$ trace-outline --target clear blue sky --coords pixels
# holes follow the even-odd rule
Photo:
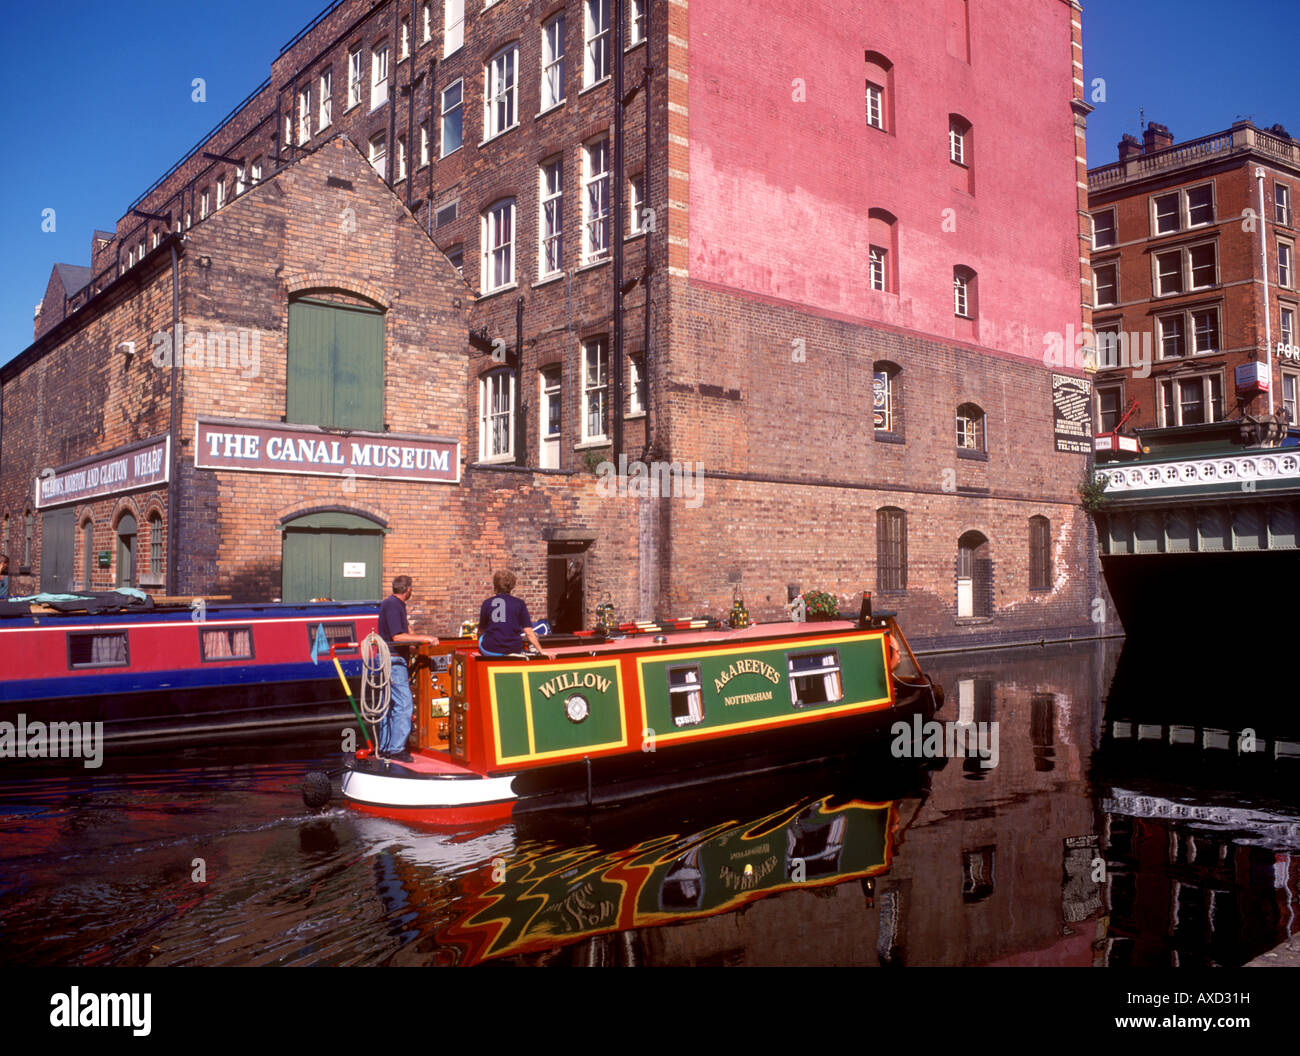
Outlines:
[[[105,3],[8,4],[4,19],[10,47],[0,70],[0,141],[7,156],[0,170],[0,230],[5,235],[0,260],[0,364],[31,344],[32,316],[55,262],[88,264],[91,233],[96,226],[112,230],[123,209],[264,79],[279,48],[324,8],[326,0],[225,0],[219,4],[148,0]],[[1094,77],[1105,79],[1105,96],[1089,119],[1089,164],[1109,163],[1123,132],[1140,132],[1139,113],[1167,125],[1179,141],[1226,128],[1241,114],[1266,127],[1278,122],[1300,138],[1300,107],[1295,45],[1300,27],[1300,4],[1293,0],[1084,0],[1085,79],[1091,99]],[[191,83],[196,76],[206,79],[206,103],[193,103]],[[42,210],[55,209],[55,232],[42,232]],[[996,10],[996,0],[980,0],[980,6]]]

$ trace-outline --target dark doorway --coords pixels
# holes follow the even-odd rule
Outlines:
[[[550,541],[548,545],[548,585],[547,612],[553,633],[565,633],[583,629],[585,556],[589,543],[585,541]]]
[[[117,539],[117,567],[115,585],[119,587],[134,586],[137,582],[137,522],[132,514],[126,513],[121,518],[116,529]]]

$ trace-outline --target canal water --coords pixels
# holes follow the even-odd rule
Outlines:
[[[100,771],[54,771],[11,761],[0,763],[0,962],[32,966],[484,964],[1209,966],[1242,964],[1300,931],[1300,732],[1269,687],[1204,673],[1209,664],[1186,647],[1096,642],[930,656],[922,660],[949,694],[940,719],[975,723],[986,752],[897,764],[886,751],[839,768],[725,782],[708,791],[611,813],[443,833],[360,815],[336,802],[319,814],[304,809],[297,784],[337,747],[337,740],[302,740],[106,761]]]

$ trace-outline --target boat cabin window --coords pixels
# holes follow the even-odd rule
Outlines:
[[[127,666],[129,662],[127,638],[126,632],[116,632],[100,633],[68,633],[68,653],[70,669],[117,666]]]
[[[817,652],[789,655],[788,660],[789,681],[792,705],[796,707],[812,704],[838,701],[844,697],[837,650],[826,650]]]
[[[346,642],[356,642],[355,624],[350,622],[328,623],[323,624],[326,637],[332,647]],[[316,625],[310,623],[307,627],[309,649],[316,637]],[[356,655],[357,649],[337,649],[339,656]]]
[[[200,630],[201,655],[203,661],[221,661],[253,658],[252,635],[251,627],[204,629]]]
[[[669,686],[670,708],[674,723],[678,727],[700,724],[704,716],[701,688],[701,677],[699,664],[669,668],[667,673]]]

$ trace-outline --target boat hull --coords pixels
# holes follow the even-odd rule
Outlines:
[[[889,752],[891,730],[896,722],[931,718],[943,700],[927,678],[922,684],[896,686],[896,703],[885,709],[811,723],[762,730],[715,740],[661,745],[652,750],[599,756],[504,774],[421,772],[418,760],[413,766],[367,757],[348,757],[342,786],[345,797],[358,809],[428,825],[451,825],[508,818],[537,811],[583,810],[633,802],[650,796],[728,780],[746,780],[784,770],[858,756],[865,768],[885,770],[897,764]]]

